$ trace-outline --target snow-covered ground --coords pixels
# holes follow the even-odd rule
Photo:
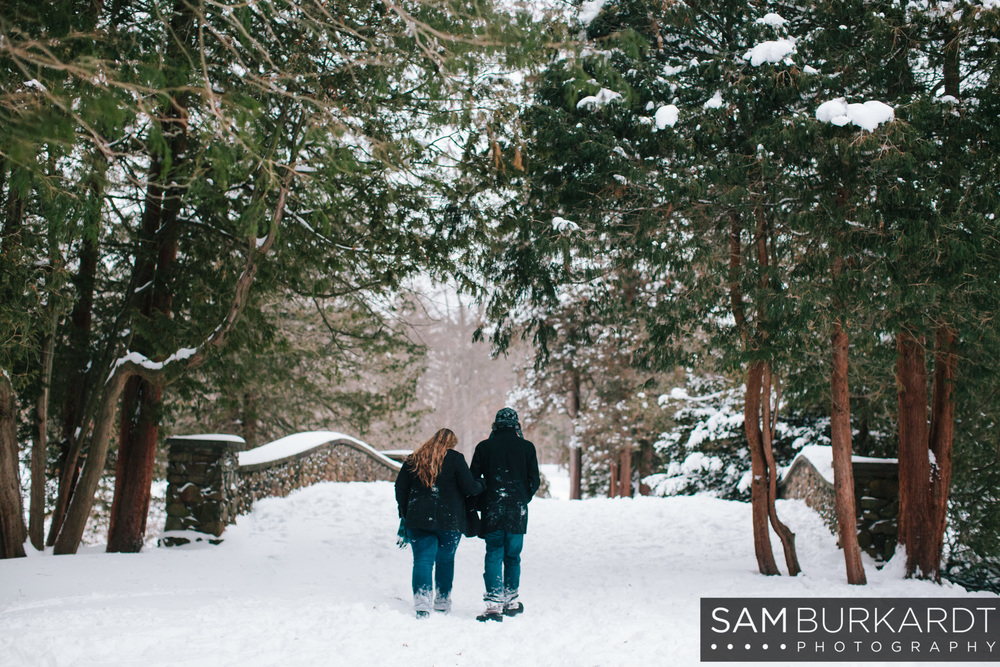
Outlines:
[[[699,662],[699,598],[704,597],[922,597],[967,595],[961,588],[903,580],[891,564],[880,573],[868,562],[869,586],[857,588],[844,583],[843,560],[818,516],[798,501],[779,501],[779,513],[795,532],[804,574],[794,578],[757,575],[748,505],[703,497],[565,500],[557,468],[547,467],[555,498],[533,500],[524,551],[521,594],[526,614],[500,623],[479,624],[473,617],[481,611],[483,541],[465,538],[458,549],[453,613],[420,621],[413,616],[409,588],[411,552],[395,547],[396,515],[391,483],[325,483],[298,491],[288,498],[263,500],[226,532],[223,544],[150,549],[136,555],[111,555],[91,546],[75,556],[36,555],[0,562],[0,665],[236,666],[295,665],[693,665]]]

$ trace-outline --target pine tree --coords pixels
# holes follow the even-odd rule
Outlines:
[[[55,357],[59,377],[73,380],[51,387],[55,404],[64,406],[60,496],[50,539],[60,553],[76,550],[112,436],[121,390],[126,393],[109,549],[134,551],[141,543],[150,476],[162,414],[161,391],[221,349],[247,305],[250,290],[320,299],[365,294],[376,300],[398,289],[407,276],[420,271],[442,275],[457,268],[456,250],[482,232],[482,221],[445,216],[446,202],[467,194],[449,180],[462,151],[487,134],[471,108],[503,83],[476,78],[475,65],[525,57],[523,51],[500,52],[519,28],[484,4],[468,8],[410,3],[387,5],[280,1],[234,6],[179,0],[123,0],[110,3],[5,3],[0,13],[0,64],[5,82],[0,114],[7,208],[17,214],[4,224],[4,251],[17,243],[27,257],[42,255],[38,242],[22,244],[20,230],[60,230],[53,243],[74,276],[58,293],[64,299]],[[22,364],[26,383],[36,387],[41,376],[32,357],[43,336],[40,300],[32,305],[29,294],[10,302],[31,325],[2,354]],[[43,209],[34,193],[63,191],[74,206],[66,217]],[[16,291],[26,283],[5,268],[4,275]],[[61,344],[71,340],[88,348],[83,356]]]
[[[586,27],[588,43],[578,57],[557,56],[539,86],[536,103],[525,115],[523,124],[535,133],[527,161],[529,178],[518,207],[535,220],[566,218],[583,228],[582,242],[571,259],[558,234],[520,226],[504,249],[504,264],[532,277],[537,301],[553,291],[549,284],[579,279],[567,267],[574,260],[581,276],[609,265],[623,276],[634,271],[657,275],[664,298],[642,305],[651,339],[644,357],[666,369],[684,355],[684,335],[698,324],[707,326],[714,341],[739,336],[741,347],[725,344],[729,364],[744,366],[747,373],[746,429],[752,452],[755,547],[762,573],[777,574],[767,533],[769,521],[782,537],[791,574],[798,571],[791,534],[774,513],[776,470],[769,446],[773,431],[771,374],[785,346],[783,310],[787,308],[775,259],[781,251],[774,228],[781,223],[784,163],[762,146],[780,131],[782,120],[800,109],[795,67],[783,64],[784,52],[775,65],[754,63],[748,51],[771,30],[750,7],[740,3],[667,5],[629,2],[608,6]],[[501,319],[510,305],[498,299],[495,311]],[[587,257],[601,256],[598,267],[587,267]],[[631,304],[627,298],[615,302],[620,312]],[[723,322],[728,307],[735,326]],[[558,257],[561,251],[563,263],[535,258]]]

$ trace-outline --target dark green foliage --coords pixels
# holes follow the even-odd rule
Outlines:
[[[309,430],[333,430],[366,439],[374,423],[386,424],[393,430],[403,430],[418,416],[408,406],[412,403],[424,358],[423,348],[408,341],[405,335],[365,313],[363,304],[353,303],[353,296],[340,299],[310,302],[291,298],[252,309],[232,339],[227,353],[213,360],[177,388],[170,421],[178,432],[206,431],[232,433],[242,436],[252,448],[291,433]]]
[[[261,436],[340,421],[343,429],[367,430],[371,422],[393,413],[405,422],[420,353],[390,322],[408,281],[416,275],[468,278],[463,255],[486,233],[485,220],[473,210],[446,223],[446,207],[475,196],[478,187],[460,175],[458,135],[477,160],[488,132],[481,111],[505,106],[494,91],[509,88],[503,79],[479,77],[482,65],[524,64],[526,53],[505,47],[523,35],[527,45],[539,40],[489,4],[365,3],[278,0],[236,5],[180,0],[32,3],[15,0],[0,7],[0,287],[0,367],[13,371],[25,406],[38,394],[38,345],[49,322],[59,322],[52,414],[64,453],[77,437],[84,439],[114,361],[131,351],[157,361],[179,358],[161,378],[189,405],[196,404],[218,424],[248,396],[268,400],[271,382],[280,386],[286,414],[273,401],[255,419],[270,421]],[[254,266],[250,311],[232,329],[233,349],[225,353],[208,344],[222,328]],[[195,349],[213,358],[198,378],[183,379],[184,356]],[[258,261],[258,250],[270,232],[277,234],[266,261]],[[323,404],[311,420],[310,400]]]
[[[510,182],[518,196],[500,215],[503,241],[485,268],[501,284],[492,305],[494,343],[502,349],[516,332],[560,346],[550,318],[581,292],[578,285],[597,286],[578,302],[580,325],[627,330],[636,336],[630,362],[662,371],[684,364],[703,374],[738,371],[757,361],[769,362],[780,384],[782,423],[817,422],[829,409],[830,332],[838,319],[849,333],[855,452],[862,455],[895,456],[895,335],[902,327],[932,344],[935,329],[946,324],[958,331],[961,361],[956,415],[968,441],[956,433],[952,524],[957,530],[952,553],[996,558],[996,526],[978,517],[995,512],[995,500],[976,490],[991,483],[988,453],[995,449],[975,415],[993,414],[995,370],[986,361],[996,341],[998,202],[997,11],[963,3],[954,14],[888,2],[835,2],[809,4],[716,2],[653,3],[625,1],[605,4],[574,51],[555,52],[521,121],[526,131],[526,172]],[[891,105],[896,119],[868,127],[820,122],[819,105],[840,98],[850,104],[877,101]],[[756,64],[749,60],[756,44],[793,38],[785,56]],[[655,128],[655,111],[668,103],[679,109],[676,125]],[[641,300],[628,287],[635,272],[650,280]],[[558,229],[551,221],[558,215],[579,227]],[[604,103],[577,106],[603,89]],[[666,462],[680,463],[690,452],[676,450]],[[776,11],[784,22],[764,18]]]

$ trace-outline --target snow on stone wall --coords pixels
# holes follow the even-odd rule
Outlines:
[[[227,525],[234,522],[237,515],[248,513],[256,500],[267,497],[285,497],[295,490],[325,481],[393,481],[402,465],[362,442],[342,434],[330,432],[312,432],[294,435],[249,451],[240,451],[246,446],[241,438],[214,435],[173,437],[168,440],[168,485],[166,503],[167,517],[161,544],[169,546],[204,540],[218,544]]]
[[[342,436],[293,455],[279,459],[239,466],[239,514],[248,512],[254,501],[266,497],[283,497],[297,489],[325,481],[394,481],[401,465],[356,439]],[[241,461],[247,458],[254,450],[240,455]]]
[[[876,459],[865,457],[853,457],[854,487],[859,546],[879,562],[887,562],[895,552],[899,504],[898,495],[898,465],[895,459]],[[779,493],[780,497],[801,499],[820,514],[832,532],[837,533],[837,525],[832,467],[832,446],[809,446],[793,461],[782,478]]]

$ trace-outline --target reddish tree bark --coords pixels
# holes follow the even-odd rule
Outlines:
[[[844,553],[847,580],[850,585],[866,585],[866,576],[861,558],[861,552],[857,537],[857,520],[852,458],[852,443],[848,375],[849,361],[848,357],[849,337],[838,318],[833,324],[832,343],[831,400],[831,438],[833,457],[835,501],[839,540]]]
[[[942,325],[936,332],[930,425],[927,420],[927,378],[925,352],[921,341],[904,331],[897,336],[897,383],[899,387],[899,468],[900,502],[898,543],[906,549],[906,576],[940,581],[940,568],[951,478],[954,423],[954,407],[953,390],[957,361],[954,329]]]
[[[751,457],[751,505],[754,546],[760,573],[766,575],[776,575],[780,574],[774,558],[770,540],[769,520],[768,485],[769,476],[760,424],[761,394],[765,365],[762,361],[752,364],[747,375],[744,414],[744,426]]]
[[[935,532],[935,547],[940,563],[940,556],[943,546],[943,536],[946,528],[947,510],[952,473],[952,457],[954,434],[954,414],[955,410],[953,393],[957,367],[957,355],[954,349],[956,337],[954,330],[946,326],[941,326],[936,333],[934,376],[930,437],[930,448],[934,458],[931,482],[931,502]]]
[[[625,447],[620,454],[618,492],[619,497],[632,497],[632,477],[631,450]]]
[[[94,419],[94,430],[86,463],[81,471],[80,477],[66,512],[66,516],[53,546],[53,553],[58,555],[75,553],[81,541],[93,504],[93,500],[103,473],[108,446],[115,423],[115,417],[123,386],[128,374],[122,371],[113,373],[103,387],[100,404]]]
[[[927,419],[927,378],[925,354],[922,341],[915,338],[908,332],[902,330],[897,336],[898,446],[900,505],[898,525],[898,542],[906,551],[906,573],[908,577],[933,578],[938,566],[928,567],[933,551],[933,523],[929,492],[931,469],[929,455]]]
[[[145,537],[146,518],[148,514],[162,406],[162,386],[140,376],[130,378],[123,389],[120,434],[114,494],[110,516],[107,551],[133,553],[140,551]],[[175,194],[170,209],[154,205],[160,215],[149,216],[157,221],[152,236],[167,237],[159,249],[155,270],[155,286],[150,289],[150,297],[142,306],[141,313],[143,317],[169,316],[171,310],[170,277],[177,251],[176,236],[176,220],[179,195]]]
[[[135,553],[141,550],[144,541],[159,430],[159,415],[162,402],[162,388],[137,375],[128,380],[122,395],[121,420],[115,489],[109,524],[107,552]]]
[[[569,455],[570,500],[579,500],[582,496],[582,446],[575,446],[570,448]],[[578,374],[574,372],[571,377],[569,404],[569,415],[575,427],[580,408],[580,379]]]
[[[754,547],[760,573],[767,575],[780,574],[775,562],[770,542],[768,502],[767,467],[760,429],[760,394],[763,382],[764,362],[758,362],[751,365],[747,372],[744,409],[744,426],[751,458],[751,504]],[[729,292],[731,309],[744,345],[749,345],[750,335],[739,279],[739,274],[742,262],[741,227],[739,215],[732,212],[729,243]]]
[[[773,436],[776,417],[770,407],[770,401],[772,380],[770,367],[765,365],[763,374],[761,403],[762,409],[761,434],[762,446],[768,473],[768,486],[767,507],[770,524],[778,536],[781,542],[789,576],[795,576],[801,572],[795,548],[795,535],[778,517],[776,512],[777,482],[778,475],[773,450]]]

